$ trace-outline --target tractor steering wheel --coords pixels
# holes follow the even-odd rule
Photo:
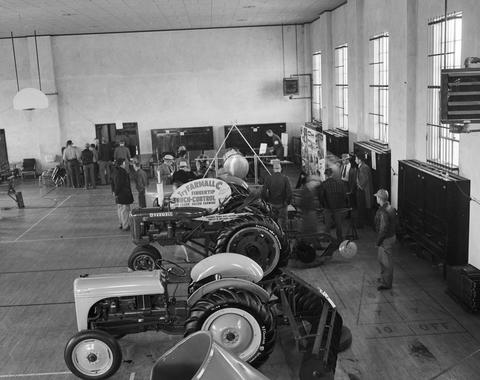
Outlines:
[[[161,259],[156,261],[156,266],[160,269],[162,270],[169,275],[171,274],[172,275],[178,277],[186,277],[187,273],[185,269],[177,263],[174,262],[166,259]],[[172,266],[167,267],[163,265],[166,263]]]

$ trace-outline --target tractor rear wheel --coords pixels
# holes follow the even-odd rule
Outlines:
[[[71,338],[65,347],[64,358],[67,366],[73,374],[83,379],[105,379],[113,375],[120,367],[122,360],[122,355],[120,347],[118,343],[112,336],[105,332],[97,330],[82,330]]]
[[[132,252],[128,260],[128,268],[134,271],[143,270],[153,270],[158,268],[158,261],[162,259],[162,257],[158,249],[151,245],[147,245],[143,246],[137,246]]]
[[[215,341],[223,347],[251,365],[258,366],[265,361],[273,350],[276,336],[275,320],[268,304],[264,304],[258,296],[247,291],[230,288],[228,289],[219,289],[204,296],[192,306],[185,324],[185,337],[199,330],[206,330],[211,332]]]
[[[217,243],[214,251],[216,254],[225,252],[242,254],[250,258],[259,264],[264,272],[264,278],[273,273],[280,266],[288,264],[289,248],[288,242],[282,231],[272,219],[256,215],[252,215],[235,221],[224,227],[224,228],[217,238]]]

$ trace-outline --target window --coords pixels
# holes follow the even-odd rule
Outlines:
[[[347,44],[335,48],[335,62],[336,94],[336,103],[335,105],[339,129],[348,130],[348,69],[347,65],[348,55]]]
[[[312,117],[314,120],[321,121],[322,97],[322,88],[321,65],[321,52],[313,53],[312,71],[312,82],[313,87],[312,106]]]
[[[388,143],[388,123],[389,117],[388,113],[389,75],[388,68],[389,70],[389,36],[387,32],[382,34],[375,36],[370,39],[370,64],[372,68],[372,83],[370,87],[372,91],[373,106],[372,112],[369,113],[374,129],[374,138],[384,143]]]
[[[462,15],[460,11],[449,15],[436,18],[429,21],[428,26],[428,76],[427,99],[427,123],[426,128],[427,144],[426,155],[427,161],[453,171],[458,171],[459,157],[459,134],[450,133],[448,125],[440,124],[440,90],[441,68],[461,68],[461,48],[462,26]]]

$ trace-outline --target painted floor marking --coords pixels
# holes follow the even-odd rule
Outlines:
[[[47,376],[64,375],[68,375],[72,373],[68,371],[65,372],[53,372],[41,373],[21,374],[10,374],[0,375],[0,378],[17,378],[28,377]]]
[[[41,222],[47,217],[50,215],[59,207],[69,199],[73,196],[71,195],[69,196],[61,202],[54,208],[48,213],[35,223],[23,233],[13,241],[17,241],[23,236],[36,226]]]

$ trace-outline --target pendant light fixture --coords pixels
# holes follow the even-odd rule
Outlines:
[[[40,67],[39,62],[37,41],[36,32],[34,32],[37,66],[38,75],[39,83],[39,89],[33,88],[25,88],[20,91],[19,83],[17,66],[13,34],[11,31],[11,36],[13,53],[17,85],[17,91],[18,91],[13,100],[13,108],[16,110],[27,110],[44,109],[48,107],[48,99],[46,95],[42,92],[41,87]]]

